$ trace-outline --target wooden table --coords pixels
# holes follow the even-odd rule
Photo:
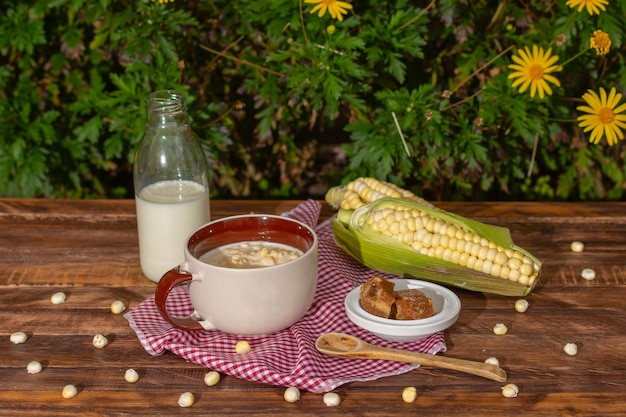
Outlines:
[[[543,260],[542,285],[529,296],[530,307],[524,315],[514,311],[514,298],[455,290],[463,305],[458,322],[446,332],[447,356],[481,361],[495,355],[520,389],[518,398],[505,398],[500,394],[501,383],[451,371],[422,367],[410,373],[363,383],[351,383],[336,389],[343,401],[338,408],[325,407],[320,394],[304,392],[300,401],[292,404],[283,400],[284,388],[248,382],[224,375],[218,386],[206,387],[203,382],[204,369],[169,353],[156,358],[146,354],[124,316],[110,313],[111,301],[121,299],[131,308],[154,293],[154,284],[142,276],[139,265],[134,201],[77,201],[0,199],[0,416],[99,416],[244,415],[441,416],[505,415],[544,416],[597,416],[626,415],[626,203],[438,203],[444,209],[510,228],[515,241]],[[211,201],[213,218],[249,212],[282,213],[298,205],[298,201]],[[401,391],[407,386],[416,386],[419,398],[412,405],[401,402]],[[196,403],[186,410],[177,405],[178,396],[186,390],[195,393]],[[98,332],[109,336],[110,344],[100,351],[92,346],[92,336]],[[124,382],[124,370],[132,367],[140,372],[141,379],[135,385]],[[63,399],[62,387],[72,382],[81,390],[75,398]],[[30,340],[20,345],[11,344],[9,337],[15,331],[27,332]],[[26,364],[36,359],[45,366],[42,372],[33,376],[26,372]],[[49,298],[55,291],[65,291],[69,296],[65,304],[53,305]],[[562,347],[571,341],[580,347],[578,356],[566,356]],[[594,268],[598,277],[591,282],[580,278],[582,268]],[[493,335],[492,326],[504,322],[511,330],[504,336]],[[572,240],[582,240],[586,245],[584,253],[573,253],[569,247]],[[322,217],[326,218],[334,213],[325,205]]]

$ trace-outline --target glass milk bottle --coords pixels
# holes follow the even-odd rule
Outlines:
[[[197,138],[191,129],[187,114],[186,102],[181,93],[171,90],[153,92],[147,99],[147,110],[148,114],[145,134],[135,156],[134,167],[134,181],[141,269],[145,276],[157,283],[164,273],[184,262],[184,247],[186,239],[195,229],[208,222],[210,218],[208,178],[206,157]]]

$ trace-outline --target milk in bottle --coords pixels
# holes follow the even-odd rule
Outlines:
[[[148,119],[145,134],[135,157],[134,170],[135,198],[136,204],[140,262],[143,274],[152,281],[158,282],[164,273],[180,264],[184,261],[184,247],[186,239],[191,233],[210,220],[209,194],[206,157],[195,135],[191,129],[187,117],[185,100],[181,94],[175,91],[168,90],[153,93],[148,98]]]

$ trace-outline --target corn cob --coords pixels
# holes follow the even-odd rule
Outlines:
[[[422,198],[415,195],[409,191],[401,188],[391,183],[368,177],[362,177],[348,183],[344,186],[331,187],[325,195],[325,199],[333,208],[350,209],[355,209],[378,199],[388,197],[402,198],[414,201],[417,201],[432,207],[432,205]]]
[[[529,294],[537,283],[542,263],[531,254],[513,243],[508,229],[479,222],[416,202],[397,198],[383,198],[354,210],[339,210],[337,219],[333,222],[333,231],[337,242],[346,252],[365,265],[375,270],[437,282],[470,290],[515,296]]]

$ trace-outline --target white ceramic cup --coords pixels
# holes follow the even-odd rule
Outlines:
[[[265,335],[287,328],[299,320],[311,305],[316,291],[318,274],[318,240],[315,231],[299,221],[279,216],[250,214],[223,218],[204,225],[189,237],[185,246],[185,263],[165,273],[159,282],[155,294],[155,302],[163,318],[176,327],[191,330],[214,329],[237,335]],[[284,244],[300,250],[304,253],[296,259],[277,265],[246,269],[222,267],[199,261],[200,257],[211,250],[229,244],[250,241],[261,241]],[[191,303],[195,311],[188,318],[171,317],[166,308],[166,300],[172,289],[182,283],[188,283]]]

